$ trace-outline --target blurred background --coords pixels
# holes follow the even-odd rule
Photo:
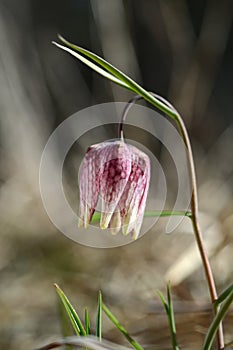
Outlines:
[[[177,320],[178,338],[182,348],[199,349],[211,319],[208,291],[188,219],[171,235],[163,234],[167,219],[162,220],[141,239],[127,246],[111,249],[97,249],[85,247],[73,242],[58,232],[49,219],[40,199],[38,175],[41,154],[49,136],[60,123],[72,114],[86,107],[99,103],[117,101],[126,101],[133,96],[121,88],[112,84],[51,44],[58,32],[69,40],[103,56],[149,90],[161,94],[172,102],[183,116],[191,137],[198,179],[201,224],[218,289],[226,288],[233,279],[233,152],[232,96],[233,88],[233,33],[232,28],[233,4],[231,0],[220,1],[214,0],[156,0],[69,0],[65,1],[23,0],[0,0],[0,104],[1,128],[0,155],[1,163],[0,214],[1,220],[0,253],[0,342],[2,349],[31,349],[41,346],[62,335],[58,305],[53,283],[58,283],[78,308],[83,311],[85,306],[89,306],[94,325],[97,291],[102,288],[105,302],[133,335],[148,349],[171,349],[166,319],[156,293],[157,288],[164,292],[167,280],[171,280]],[[125,344],[124,340],[108,321],[104,319],[104,337]],[[224,322],[227,342],[233,339],[233,314],[231,310]],[[176,193],[176,180],[173,187],[169,191]],[[163,165],[169,167],[166,156]]]

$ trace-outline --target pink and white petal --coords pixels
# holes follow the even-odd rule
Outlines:
[[[123,221],[122,234],[127,234],[131,232],[134,239],[138,238],[143,219],[150,179],[150,161],[147,155],[142,152],[132,145],[128,145],[121,141],[115,141],[113,142],[106,142],[91,146],[88,150],[84,158],[81,168],[79,181],[80,193],[80,226],[88,227],[98,202],[99,195],[101,196],[102,204],[100,227],[103,229],[110,227],[113,234],[116,234],[120,229]]]
[[[112,235],[115,235],[120,231],[121,227],[121,218],[120,211],[118,210],[116,210],[112,215],[109,225],[109,226],[111,230]]]
[[[120,203],[121,212],[123,217],[123,223],[122,232],[126,235],[132,231],[139,224],[138,217],[143,217],[145,208],[149,185],[150,175],[150,161],[148,156],[134,147],[132,145],[133,149],[133,155],[134,161],[132,165],[132,171],[130,175],[128,183],[127,183],[125,192],[123,194],[122,199]],[[137,227],[136,231],[139,232],[141,225],[141,223],[139,228]]]
[[[138,166],[139,160],[138,154],[135,153],[133,148],[133,152],[131,152],[131,162],[132,160],[131,168],[131,172],[126,185],[123,193],[119,202],[119,209],[120,207],[122,217],[126,216],[130,206],[130,204],[137,188],[137,183],[141,170]],[[130,144],[129,147],[132,151],[131,145]]]
[[[133,239],[136,240],[138,238],[141,228],[144,216],[145,209],[149,186],[149,181],[147,181],[147,183],[145,187],[143,195],[139,204],[137,216],[134,226],[131,232],[132,236]],[[149,177],[150,179],[150,174]]]
[[[139,206],[138,215],[144,214],[148,194],[150,181],[150,164],[148,164],[145,172],[146,182],[144,189],[144,190]]]
[[[132,239],[135,240],[139,237],[140,232],[141,228],[143,222],[144,214],[140,215],[138,215],[137,219],[133,228],[131,232]]]
[[[142,175],[137,178],[136,186],[129,205],[126,209],[126,213],[124,217],[123,218],[123,224],[122,231],[124,235],[126,235],[130,233],[134,228],[136,224],[139,212],[139,210],[142,198],[146,184],[147,180],[146,176]]]
[[[113,214],[124,191],[126,185],[128,181],[129,176],[131,172],[131,155],[129,150],[127,146],[124,142],[120,141],[114,141],[116,142],[111,142],[102,150],[101,155],[101,167],[100,192],[102,199],[102,204],[100,226],[102,229],[106,229],[109,225]]]
[[[90,222],[95,210],[98,200],[100,188],[100,166],[99,155],[100,145],[92,145],[88,150],[84,158],[80,171],[79,185],[80,193],[80,214],[79,226],[87,228]]]

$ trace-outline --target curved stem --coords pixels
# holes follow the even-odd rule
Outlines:
[[[214,307],[215,302],[218,298],[216,287],[211,267],[205,247],[203,237],[200,226],[199,222],[198,207],[198,202],[197,187],[195,169],[193,157],[192,150],[188,134],[184,123],[180,115],[177,112],[177,123],[179,127],[181,134],[187,149],[187,151],[192,189],[191,202],[192,222],[196,240],[204,269],[209,289],[209,291],[213,307],[214,315],[219,310]],[[224,350],[224,341],[222,324],[220,321],[217,335],[218,347],[219,350]]]
[[[197,244],[201,258],[207,281],[210,295],[213,307],[214,314],[216,314],[218,310],[213,306],[218,297],[214,279],[212,271],[208,257],[205,247],[203,238],[201,230],[199,223],[198,210],[198,204],[197,187],[195,169],[194,162],[191,145],[189,138],[188,133],[182,118],[175,108],[167,101],[163,98],[157,94],[151,93],[152,96],[157,100],[159,100],[167,105],[171,111],[172,115],[171,114],[172,119],[175,119],[184,143],[186,147],[189,167],[190,177],[192,189],[191,200],[191,210],[192,216],[191,216],[193,227],[194,232]],[[123,125],[127,114],[132,105],[144,97],[136,94],[129,102],[123,112],[119,126],[119,137],[123,135]],[[217,335],[218,347],[219,350],[224,350],[224,342],[222,324],[220,323]],[[150,101],[156,108],[158,108],[157,103],[153,103]],[[166,115],[170,116],[169,111]]]

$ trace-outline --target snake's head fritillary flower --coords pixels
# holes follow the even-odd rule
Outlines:
[[[143,219],[148,191],[150,178],[150,161],[148,156],[135,147],[120,140],[115,141],[109,141],[94,145],[88,148],[80,169],[79,185],[80,191],[80,219],[79,226],[87,228],[91,220],[97,206],[99,199],[101,200],[101,208],[100,229],[110,228],[113,234],[117,233],[121,230],[124,235],[131,233],[134,240],[138,237]]]

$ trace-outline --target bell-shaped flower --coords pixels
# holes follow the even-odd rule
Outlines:
[[[127,144],[121,140],[110,141],[91,146],[87,151],[81,166],[79,179],[80,197],[80,217],[79,226],[87,228],[96,209],[99,199],[101,200],[101,209],[100,228],[105,229],[109,227],[114,235],[121,230],[124,235],[131,233],[134,239],[138,238],[143,219],[148,191],[150,178],[150,161],[148,156],[134,146]]]

